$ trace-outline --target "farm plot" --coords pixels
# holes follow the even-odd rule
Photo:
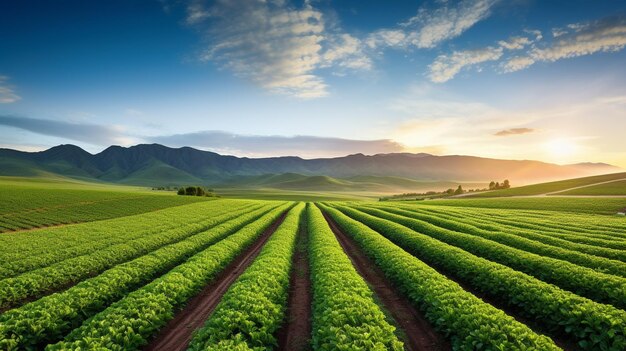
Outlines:
[[[100,190],[82,189],[61,189],[49,186],[44,183],[32,185],[6,184],[0,181],[0,190],[2,197],[0,204],[0,233],[66,224],[94,221],[144,213],[161,209],[204,201],[210,198],[156,194],[138,191],[125,191],[105,189]]]
[[[2,235],[0,274],[0,350],[9,350],[313,350],[589,350],[622,351],[626,348],[626,261],[622,247],[626,242],[625,222],[613,217],[545,211],[433,206],[402,203],[345,202],[305,203],[250,200],[217,200],[170,208],[148,213],[62,227]]]

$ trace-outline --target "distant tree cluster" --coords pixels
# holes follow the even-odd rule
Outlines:
[[[489,190],[510,189],[509,188],[511,187],[508,179],[506,179],[502,184],[498,182],[491,181],[489,185]]]
[[[213,189],[208,189],[203,187],[197,186],[189,186],[187,187],[182,187],[178,189],[177,193],[178,195],[195,196],[206,196],[210,197],[215,196]]]

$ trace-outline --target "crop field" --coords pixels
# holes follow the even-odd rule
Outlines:
[[[594,176],[549,182],[524,186],[507,189],[476,193],[469,196],[470,197],[498,197],[521,196],[525,196],[538,195],[559,192],[574,188],[588,186],[596,184],[618,180],[622,180],[626,179],[626,173],[616,173]]]
[[[217,199],[107,219],[0,235],[0,350],[487,350],[626,350],[626,221],[618,216],[543,210],[432,205],[436,202],[317,202]],[[27,216],[33,211],[25,204],[15,212]]]
[[[602,195],[607,195],[611,196],[616,195],[626,195],[626,180],[613,181],[613,182],[596,185],[570,190],[558,194],[561,195],[591,195],[595,196]]]
[[[47,180],[24,182],[22,177],[19,182],[7,177],[0,177],[0,193],[2,197],[0,204],[0,233],[19,230],[73,223],[94,221],[148,212],[169,207],[193,203],[200,201],[206,201],[207,198],[176,196],[172,194],[161,194],[133,189],[129,190],[120,187],[90,186],[83,188],[62,182],[54,182]]]

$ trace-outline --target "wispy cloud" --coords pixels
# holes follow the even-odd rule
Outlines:
[[[529,45],[533,42],[532,40],[526,37],[522,37],[516,36],[517,37],[512,37],[505,41],[499,41],[498,44],[502,47],[509,50],[519,50]]]
[[[616,52],[622,50],[626,45],[626,19],[614,17],[612,18],[606,18],[595,22],[570,24],[564,28],[553,28],[552,33],[555,40],[546,46],[540,47],[533,47],[526,55],[514,57],[506,61],[502,66],[504,72],[512,72],[521,70],[530,66],[538,62],[554,62],[559,60],[581,56],[590,55],[600,52]]]
[[[495,133],[494,132],[494,136],[506,136],[519,135],[524,134],[533,133],[535,130],[531,128],[510,128],[512,129],[507,129],[499,131]]]
[[[21,99],[21,97],[17,95],[12,86],[8,84],[9,78],[5,76],[0,76],[0,103],[12,103],[17,101]]]
[[[322,12],[315,8],[307,1],[300,8],[283,1],[219,0],[207,7],[204,1],[193,0],[189,5],[187,23],[198,27],[206,36],[208,48],[202,56],[202,60],[212,61],[231,71],[238,76],[252,81],[270,92],[301,98],[316,98],[328,95],[328,86],[316,70],[323,68],[336,67],[342,69],[371,69],[371,61],[362,50],[364,46],[360,40],[348,34],[329,29]]]
[[[84,142],[93,145],[102,145],[121,144],[125,145],[133,142],[132,138],[127,135],[121,127],[82,123],[74,123],[44,119],[40,119],[7,115],[0,115],[0,126],[12,127],[43,135],[52,136],[77,141]]]
[[[489,61],[499,60],[503,53],[503,49],[500,47],[488,47],[483,49],[460,51],[456,51],[449,55],[439,55],[429,67],[429,77],[432,82],[441,83],[448,81],[458,74],[463,69],[466,67],[472,66]]]
[[[343,156],[348,154],[359,153],[369,154],[399,152],[405,150],[404,146],[394,141],[385,139],[379,140],[359,140],[327,137],[305,136],[301,135],[295,136],[275,136],[243,135],[220,131],[201,131],[201,132],[151,137],[147,140],[164,144],[171,146],[191,146],[209,150],[220,153],[257,157],[265,156],[288,155],[307,157],[322,157]]]
[[[484,20],[491,15],[491,10],[498,0],[463,0],[452,5],[445,1],[437,2],[438,7],[433,9],[424,6],[419,9],[417,14],[405,22],[400,24],[399,28],[393,29],[385,29],[372,33],[366,41],[370,47],[378,47],[382,46],[399,47],[413,46],[419,48],[434,48],[442,42],[455,38],[459,36],[480,21]]]

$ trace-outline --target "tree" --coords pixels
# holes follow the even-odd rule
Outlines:
[[[447,190],[446,193],[450,195],[454,194],[454,189],[451,188]]]
[[[191,196],[195,196],[196,194],[196,187],[190,186],[185,189],[185,194]]]
[[[489,185],[489,189],[492,190],[495,188],[496,184],[494,181],[491,181]]]
[[[498,182],[496,182],[494,189],[501,189],[500,183]]]
[[[505,189],[509,189],[510,187],[510,183],[508,179],[505,179],[502,186]]]
[[[461,185],[460,184],[454,193],[455,195],[459,195],[464,193],[464,192]]]
[[[177,194],[180,195],[185,195],[185,191],[184,187],[182,187],[178,189]]]

